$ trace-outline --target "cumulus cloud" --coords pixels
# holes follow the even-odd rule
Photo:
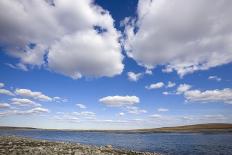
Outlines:
[[[12,98],[11,100],[11,104],[22,106],[41,106],[41,105],[31,100],[23,98]]]
[[[10,104],[6,103],[0,103],[0,109],[6,109],[10,108]]]
[[[37,107],[32,109],[26,110],[11,110],[0,113],[0,116],[4,116],[15,115],[33,115],[45,113],[48,113],[49,111],[48,109],[39,107]]]
[[[138,114],[147,113],[147,111],[143,109],[138,108],[140,107],[133,106],[129,106],[127,107],[126,108],[127,112],[131,114]]]
[[[157,114],[150,115],[151,118],[160,119],[162,116],[158,114]]]
[[[57,120],[61,120],[62,122],[62,120],[66,121],[67,120],[73,122],[79,122],[84,119],[87,120],[85,119],[90,120],[95,120],[96,118],[96,113],[89,111],[84,111],[80,112],[58,112],[56,116],[54,118]]]
[[[216,76],[209,76],[208,79],[210,80],[214,80],[218,81],[218,82],[222,80],[220,77]]]
[[[41,92],[34,92],[28,89],[16,89],[15,92],[15,94],[19,95],[23,97],[28,97],[42,101],[52,101],[52,98],[46,95],[45,95]]]
[[[176,83],[169,81],[168,80],[167,88],[171,88],[175,86],[176,84]]]
[[[128,72],[127,75],[128,75],[128,79],[131,81],[137,82],[135,81],[137,81],[141,78],[143,74],[141,73]]]
[[[180,84],[177,89],[177,94],[181,94],[189,90],[192,86],[187,84]]]
[[[126,115],[125,114],[124,112],[121,112],[117,115],[122,116]]]
[[[165,108],[160,108],[156,110],[159,112],[166,112],[170,110],[166,108]]]
[[[0,83],[0,88],[4,87],[6,85],[4,83]]]
[[[75,105],[81,109],[86,109],[87,107],[83,104],[77,104]]]
[[[220,0],[212,2],[211,0],[191,0],[187,1],[183,0],[175,0],[171,2],[167,0],[140,0],[137,9],[138,19],[133,19],[133,18],[125,20],[124,24],[126,24],[125,30],[126,36],[124,44],[128,56],[139,62],[137,63],[144,66],[147,68],[153,68],[158,65],[165,65],[164,72],[172,72],[174,69],[181,76],[200,70],[204,70],[232,62],[232,51],[231,40],[232,32],[231,28],[232,22],[230,19],[232,12],[232,2],[229,0]]]
[[[164,85],[164,83],[162,82],[157,82],[159,83],[149,84],[151,85],[144,87],[147,89],[158,89],[163,87]]]
[[[106,96],[108,97],[104,97],[100,99],[99,98],[99,102],[100,102],[106,105],[111,106],[116,106],[116,107],[118,106],[133,105],[140,102],[140,101],[139,97],[135,96]]]
[[[50,111],[48,109],[39,107],[38,107],[31,109],[25,112],[28,113],[32,113],[30,114],[39,113],[47,113]]]
[[[189,90],[184,93],[185,98],[189,101],[192,102],[199,102],[206,103],[210,102],[219,103],[225,103],[232,104],[232,89],[228,88],[225,88],[225,89],[218,90],[220,89],[210,90],[203,91],[197,90]]]
[[[6,89],[0,89],[0,94],[9,95],[10,96],[14,96],[14,94],[10,91]]]
[[[75,113],[80,116],[91,117],[95,117],[96,115],[96,113],[89,111],[81,111],[83,112]]]
[[[52,98],[52,100],[59,103],[62,102],[67,102],[69,100],[67,99],[63,98],[56,96]]]
[[[152,75],[153,74],[152,70],[148,69],[146,69],[145,72],[145,74]]]
[[[100,77],[104,76],[111,77],[119,74],[123,71],[124,65],[122,64],[123,56],[121,53],[121,46],[119,42],[120,33],[114,28],[114,21],[109,12],[96,5],[92,0],[79,1],[73,0],[57,0],[52,2],[43,0],[39,1],[16,0],[14,1],[0,1],[0,42],[6,52],[11,56],[18,58],[20,66],[11,64],[12,68],[18,68],[24,65],[24,70],[31,66],[46,67],[50,70],[76,79],[80,78],[83,76]]]
[[[163,95],[169,95],[170,93],[166,91],[162,92]]]

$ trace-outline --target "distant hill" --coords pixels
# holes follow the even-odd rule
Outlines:
[[[25,129],[26,130],[31,129],[35,129],[37,128],[27,127],[18,127],[4,126],[0,126],[0,130],[17,130],[21,129],[21,130]]]
[[[232,132],[232,124],[220,123],[212,123],[208,124],[204,124],[188,125],[184,126],[168,127],[157,128],[149,129],[140,129],[134,131],[143,132],[218,132],[223,131]]]
[[[153,133],[172,132],[232,132],[232,124],[220,123],[211,123],[207,124],[200,124],[190,125],[171,127],[154,128],[148,129],[144,129],[126,130],[72,130],[61,130],[64,131],[73,131],[86,132],[84,131],[93,132],[104,132],[129,133]],[[32,130],[37,129],[39,128],[23,127],[14,127],[4,126],[0,126],[0,130]],[[39,129],[42,130],[59,130],[57,129]]]

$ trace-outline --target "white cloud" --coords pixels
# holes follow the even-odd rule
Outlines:
[[[11,100],[11,104],[22,106],[42,106],[40,104],[36,103],[33,101],[28,99],[22,98],[12,98]]]
[[[16,89],[15,92],[15,94],[19,95],[23,97],[28,97],[36,99],[42,101],[52,101],[52,98],[46,95],[45,95],[41,92],[34,92],[28,89]]]
[[[0,94],[9,95],[10,96],[14,96],[14,95],[11,91],[4,89],[0,89]]]
[[[174,87],[176,84],[176,83],[169,81],[168,82],[167,87],[170,88]]]
[[[27,111],[27,113],[33,113],[31,114],[36,113],[47,113],[50,111],[48,109],[39,107],[35,107],[37,108],[34,108],[30,110]]]
[[[0,109],[6,109],[10,108],[10,104],[6,103],[0,103]]]
[[[76,104],[76,106],[77,106],[81,109],[86,109],[87,107],[83,104]]]
[[[135,81],[135,82],[139,80],[143,75],[144,74],[140,73],[128,72],[127,75],[128,75],[128,79],[131,81]]]
[[[170,110],[166,108],[160,108],[156,110],[159,112],[168,112]]]
[[[62,102],[67,102],[68,100],[67,99],[56,96],[52,98],[52,100],[59,103]]]
[[[111,106],[116,106],[116,107],[118,106],[133,105],[140,102],[140,101],[139,97],[135,96],[106,96],[108,97],[104,97],[100,99],[99,98],[99,102],[100,102],[106,105]]]
[[[220,89],[210,90],[203,91],[197,90],[189,90],[184,93],[184,95],[187,100],[191,102],[196,102],[209,103],[207,102],[225,103],[232,104],[232,89],[228,88],[225,88],[225,89],[218,90]]]
[[[100,77],[104,76],[111,77],[119,74],[123,71],[124,65],[122,64],[123,56],[121,53],[121,46],[118,40],[121,34],[114,28],[114,21],[108,11],[105,10],[98,6],[91,0],[80,1],[72,0],[56,0],[52,6],[50,2],[44,0],[38,1],[14,0],[16,1],[0,1],[0,23],[1,27],[0,32],[0,42],[6,50],[8,54],[19,59],[19,65],[9,65],[16,68],[28,69],[28,66],[48,67],[49,70],[77,79],[83,76]]]
[[[133,106],[129,106],[127,107],[126,108],[127,112],[131,114],[138,114],[147,113],[147,111],[143,109],[138,108],[140,107]]]
[[[138,19],[129,19],[125,20],[127,26],[126,26],[125,31],[127,35],[124,44],[128,55],[140,64],[148,68],[152,68],[158,65],[164,65],[166,73],[175,70],[181,76],[200,70],[204,70],[232,62],[232,51],[231,40],[232,31],[231,27],[232,23],[230,19],[232,12],[232,2],[229,0],[220,0],[213,2],[210,0],[191,0],[187,1],[183,0],[175,0],[171,2],[167,0],[140,0],[137,8]]]
[[[153,74],[152,70],[148,69],[146,69],[145,74],[152,75]]]
[[[189,90],[192,86],[187,84],[180,84],[177,89],[177,94],[181,94]]]
[[[170,93],[166,91],[161,93],[164,95],[170,95]]]
[[[105,120],[94,120],[95,122],[108,123],[127,123],[130,121],[126,120],[114,120],[109,119]]]
[[[208,79],[211,80],[221,81],[222,79],[220,77],[216,76],[209,76]]]
[[[161,88],[165,85],[164,84],[163,82],[157,82],[159,83],[149,84],[151,85],[144,87],[147,89],[156,89]]]
[[[0,88],[4,87],[6,85],[4,83],[0,83]]]
[[[11,110],[1,113],[0,112],[0,116],[16,115],[33,115],[37,114],[48,113],[49,111],[48,109],[39,107],[37,107],[32,109],[26,110]]]
[[[122,56],[120,52],[120,46],[115,35],[113,39],[111,34],[105,34],[100,35],[92,29],[91,31],[87,31],[64,37],[61,41],[56,43],[52,46],[48,55],[48,60],[49,64],[48,64],[50,68],[59,73],[72,77],[73,79],[77,79],[82,77],[82,75],[95,77],[106,76],[111,77],[118,74],[121,74],[123,67],[122,60]],[[68,53],[65,51],[69,51]]]
[[[79,113],[80,116],[91,117],[95,117],[96,113],[89,111],[83,111]]]
[[[119,115],[120,116],[124,116],[126,114],[124,112],[120,112]]]
[[[84,111],[80,112],[58,112],[56,117],[55,115],[55,119],[60,120],[67,120],[73,122],[73,121],[75,122],[79,122],[84,119],[84,120],[88,119],[86,120],[95,120],[96,118],[96,113],[89,111]]]
[[[18,63],[14,65],[14,64],[7,63],[5,64],[11,68],[16,69],[18,69],[24,71],[28,71],[28,70],[27,66],[21,63]]]
[[[162,116],[158,114],[154,114],[149,116],[152,118],[160,119]]]

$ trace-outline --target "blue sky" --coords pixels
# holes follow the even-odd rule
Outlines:
[[[231,40],[232,32],[229,19],[231,10],[229,1],[219,1],[213,5],[209,0],[186,2],[182,0],[176,0],[171,2],[156,0],[152,1],[144,0],[137,1],[121,0],[104,1],[100,0],[93,1],[57,0],[53,1],[49,0],[38,2],[18,1],[4,2],[0,5],[0,46],[0,125],[8,126],[25,126],[43,128],[76,129],[121,129],[144,128],[218,122],[231,123],[232,85],[232,55]],[[14,13],[20,15],[14,17]],[[9,12],[10,8],[13,13]]]

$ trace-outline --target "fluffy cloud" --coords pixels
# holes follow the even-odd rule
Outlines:
[[[95,117],[96,115],[96,113],[89,111],[83,111],[75,114],[78,114],[76,115],[87,117]]]
[[[163,82],[157,82],[159,83],[149,84],[151,85],[144,87],[147,89],[156,89],[161,88],[165,85],[164,84]]]
[[[12,98],[11,100],[11,104],[22,106],[42,106],[40,104],[36,103],[33,101],[28,99],[22,98]]]
[[[114,27],[114,22],[109,12],[96,5],[92,0],[79,1],[73,0],[57,0],[52,3],[44,0],[40,1],[14,0],[16,1],[0,1],[0,42],[3,46],[9,55],[19,58],[20,62],[18,64],[24,65],[27,70],[27,66],[33,65],[39,66],[46,66],[52,71],[77,79],[83,76],[90,76],[97,77],[106,76],[111,77],[121,73],[124,67],[122,63],[123,57],[121,53],[121,47],[119,41],[120,34]]]
[[[142,76],[144,74],[140,73],[128,72],[127,75],[128,75],[128,79],[131,81],[135,81],[135,82],[139,80]]]
[[[6,111],[2,113],[0,113],[0,116],[16,115],[33,115],[45,113],[48,113],[49,111],[48,109],[39,107],[37,107],[32,109],[26,110],[12,110]]]
[[[9,95],[10,96],[14,96],[14,95],[11,91],[4,89],[0,89],[0,94]]]
[[[0,109],[3,109],[10,108],[10,104],[6,103],[0,103]]]
[[[158,114],[157,114],[150,115],[151,118],[160,119],[162,116]]]
[[[112,77],[113,76],[121,73],[123,69],[122,60],[122,56],[120,52],[120,46],[118,42],[116,36],[113,40],[110,36],[109,32],[104,32],[105,34],[100,35],[95,30],[78,33],[71,36],[67,36],[63,38],[60,42],[56,42],[51,48],[48,57],[49,67],[58,72],[71,77],[75,79],[81,78],[82,75],[95,77],[104,76]],[[69,51],[68,53],[65,51]]]
[[[170,88],[174,87],[176,84],[176,83],[169,81],[168,82],[167,87]]]
[[[218,82],[222,80],[220,77],[216,76],[209,76],[208,79],[210,80],[214,80],[218,81]]]
[[[52,100],[59,103],[63,102],[67,102],[69,100],[64,98],[63,98],[56,96],[52,98]]]
[[[4,87],[5,86],[4,83],[0,83],[0,88]]]
[[[28,89],[16,89],[15,92],[15,94],[19,95],[23,97],[28,97],[36,99],[42,101],[52,101],[52,98],[43,94],[42,92],[34,92]]]
[[[85,105],[81,104],[76,104],[76,106],[77,106],[81,109],[86,109],[87,107]]]
[[[160,108],[156,110],[159,112],[166,112],[170,110],[165,108],[164,108]]]
[[[177,94],[181,94],[189,90],[192,86],[187,84],[180,84],[177,89]]]
[[[143,109],[141,109],[138,107],[132,106],[128,106],[126,109],[128,113],[133,114],[138,114],[147,113],[147,111]]]
[[[228,88],[225,88],[225,89],[218,90],[220,89],[210,90],[203,91],[197,90],[189,90],[184,93],[185,98],[189,101],[194,102],[199,102],[206,103],[210,102],[225,103],[232,104],[232,89]]]
[[[87,120],[85,119],[91,120],[95,120],[96,118],[96,113],[89,111],[83,111],[81,112],[59,112],[57,113],[58,115],[54,117],[57,120],[61,120],[62,122],[62,120],[66,121],[67,120],[73,122],[79,122],[84,119]]]
[[[117,115],[122,116],[126,115],[125,114],[124,112],[121,112]]]
[[[169,95],[170,93],[166,91],[162,92],[163,95]]]
[[[140,0],[138,4],[137,15],[138,13],[138,19],[129,19],[125,20],[126,25],[125,29],[126,35],[126,40],[124,45],[127,51],[128,56],[136,60],[139,64],[144,66],[147,68],[152,68],[158,65],[164,65],[165,67],[164,71],[169,72],[176,70],[180,76],[200,70],[206,70],[212,67],[218,66],[232,62],[232,48],[231,44],[232,40],[232,31],[231,29],[232,21],[230,20],[232,12],[232,1],[228,0],[220,0],[212,2],[211,0],[191,0],[187,1],[183,0],[175,0],[171,2],[167,0]]]
[[[99,102],[100,102],[106,105],[111,106],[116,106],[116,107],[118,106],[133,105],[140,102],[140,101],[139,97],[135,96],[106,96],[108,97],[104,97],[100,99],[99,98]]]
[[[35,107],[37,108],[34,108],[30,110],[26,111],[26,113],[32,113],[30,114],[39,113],[47,113],[50,111],[48,109],[39,107]]]

